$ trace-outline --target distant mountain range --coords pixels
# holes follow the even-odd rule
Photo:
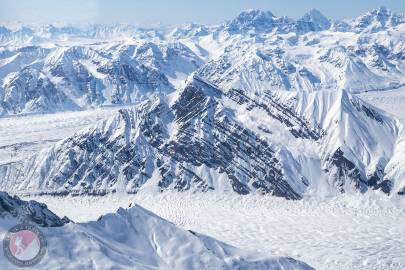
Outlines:
[[[107,26],[95,25],[80,28],[72,26],[18,26],[0,28],[0,114],[12,114],[46,112],[83,109],[96,106],[115,104],[132,104],[154,95],[167,94],[182,86],[186,77],[196,70],[203,77],[226,89],[235,88],[257,92],[265,90],[286,90],[309,91],[343,89],[353,92],[390,89],[404,85],[404,38],[405,20],[403,16],[395,14],[383,7],[350,21],[342,22],[333,22],[314,9],[296,21],[286,17],[277,17],[270,12],[251,10],[242,13],[235,19],[218,26],[188,25],[171,29],[141,29],[126,25]]]

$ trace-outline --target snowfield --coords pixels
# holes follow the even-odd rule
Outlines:
[[[385,197],[371,193],[363,196],[343,195],[333,198],[315,199],[306,199],[299,201],[289,201],[268,196],[249,195],[241,196],[230,194],[217,194],[175,193],[155,194],[147,193],[136,195],[111,195],[100,197],[54,197],[44,196],[33,198],[49,205],[49,209],[60,215],[66,215],[73,220],[83,222],[96,219],[100,215],[114,211],[119,207],[124,207],[134,202],[173,222],[182,228],[206,234],[242,249],[280,256],[289,256],[305,262],[319,270],[401,270],[405,268],[405,201],[393,201]]]
[[[295,260],[289,257],[280,257],[244,251],[236,248],[207,236],[191,231],[184,230],[137,205],[133,205],[127,209],[119,208],[116,212],[105,215],[94,221],[83,223],[70,223],[66,218],[60,219],[51,212],[45,206],[32,201],[27,202],[0,192],[0,234],[4,233],[12,226],[24,219],[41,227],[47,242],[47,252],[42,260],[29,269],[58,269],[63,270],[92,269],[109,270],[114,269],[127,270],[167,270],[171,269],[182,270],[198,269],[205,270],[221,270],[248,269],[265,270],[269,269],[280,270],[312,270],[313,268],[304,263]],[[6,270],[17,269],[8,262],[0,252],[0,268]]]
[[[399,119],[405,124],[405,86],[400,88],[391,90],[381,91],[375,91],[367,92],[357,95],[364,100],[373,105],[380,108],[393,115]]]

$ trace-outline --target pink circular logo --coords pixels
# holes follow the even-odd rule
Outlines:
[[[36,227],[30,224],[21,224],[16,226],[9,230],[6,236],[3,241],[3,246],[4,252],[6,256],[10,261],[16,265],[21,266],[31,266],[38,263],[42,259],[46,252],[46,241],[41,231]]]

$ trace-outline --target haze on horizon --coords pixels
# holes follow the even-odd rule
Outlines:
[[[282,1],[272,0],[209,0],[201,1],[179,0],[101,0],[61,0],[57,1],[51,0],[0,0],[0,21],[16,21],[24,23],[53,23],[57,22],[78,23],[100,23],[104,24],[115,23],[126,23],[144,26],[160,24],[164,25],[190,23],[216,24],[232,18],[245,9],[256,9],[269,10],[276,15],[297,18],[301,16],[310,9],[315,8],[331,19],[338,19],[353,18],[373,9],[384,6],[397,13],[405,12],[405,0],[374,0],[360,1],[344,0],[336,1],[308,0],[304,1],[294,0],[286,0]]]

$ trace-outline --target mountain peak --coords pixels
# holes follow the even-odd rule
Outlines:
[[[205,79],[200,76],[195,72],[194,71],[187,79],[186,86],[183,90],[183,92],[188,90],[187,89],[191,87],[192,88],[196,87],[202,90],[206,95],[211,96],[218,96],[222,94],[222,93],[217,86]]]
[[[372,11],[372,13],[383,14],[390,14],[392,13],[389,9],[384,6],[380,6],[379,8]]]
[[[325,17],[318,9],[314,8],[310,9],[310,11],[306,13],[307,15],[314,16],[320,16]]]
[[[6,34],[11,32],[11,30],[3,26],[0,26],[0,33],[2,34]]]
[[[275,16],[272,12],[268,11],[264,11],[259,9],[250,9],[242,11],[238,16],[237,19],[244,20],[252,20],[260,18],[274,18]]]
[[[226,24],[227,30],[231,32],[248,31],[252,30],[267,33],[274,31],[278,33],[286,33],[293,32],[304,33],[314,31],[321,31],[329,29],[331,26],[331,21],[317,9],[312,9],[301,18],[296,21],[290,18],[284,16],[279,18],[269,11],[264,11],[255,9],[251,9],[242,12],[233,20]]]
[[[378,31],[386,28],[387,27],[394,27],[400,24],[405,23],[405,18],[398,14],[393,13],[392,11],[388,9],[384,6],[381,6],[380,8],[370,11],[356,19],[354,25],[357,29],[361,31],[365,30],[369,30],[372,32]]]
[[[320,31],[329,29],[331,27],[331,23],[329,19],[320,12],[319,10],[315,9],[311,9],[310,11],[305,14],[304,15],[304,16],[297,21],[297,27],[300,32]]]
[[[231,31],[246,30],[254,29],[263,30],[270,30],[274,28],[274,23],[277,18],[274,14],[269,11],[264,11],[256,9],[251,9],[242,12],[233,20],[227,24],[227,28]]]
[[[393,12],[384,6],[382,6],[377,9],[375,9],[369,12],[370,15],[375,17],[378,20],[383,23],[388,20],[391,16],[395,15]]]

